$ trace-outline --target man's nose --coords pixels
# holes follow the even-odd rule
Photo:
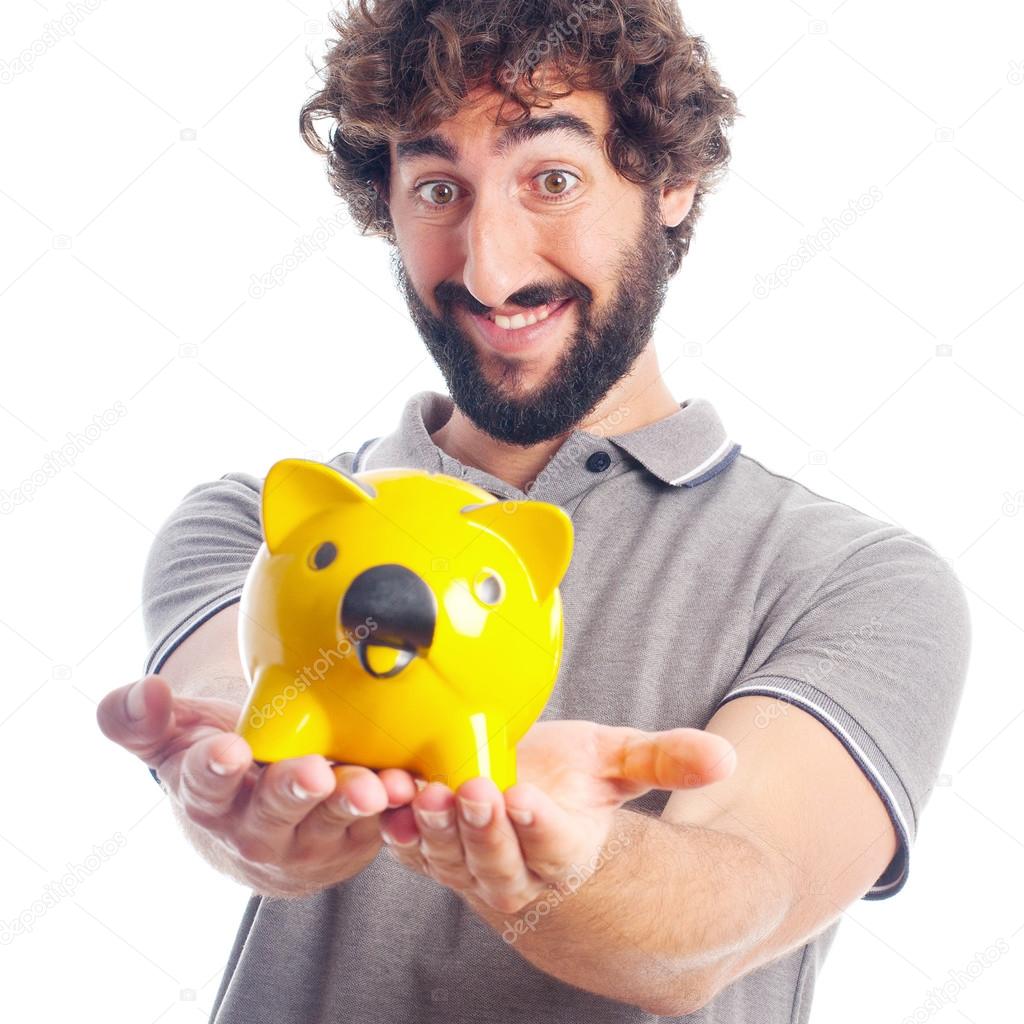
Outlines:
[[[368,642],[404,649],[414,654],[429,647],[433,640],[437,616],[437,605],[434,593],[417,574],[400,564],[382,564],[363,571],[350,584],[345,593],[340,610],[341,623],[346,630],[369,629]]]
[[[478,302],[490,308],[498,308],[505,304],[510,296],[538,278],[541,262],[536,253],[536,226],[521,208],[518,201],[498,194],[478,194],[473,201],[473,206],[464,221],[466,258],[463,273],[463,284]]]

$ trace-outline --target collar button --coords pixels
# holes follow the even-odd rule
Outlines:
[[[611,459],[608,453],[602,450],[599,450],[592,453],[586,460],[585,465],[588,470],[595,473],[605,471],[611,463]]]

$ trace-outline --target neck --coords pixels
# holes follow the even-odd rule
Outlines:
[[[524,447],[501,442],[480,430],[455,406],[449,420],[430,436],[433,442],[447,454],[465,465],[482,470],[523,491],[537,477],[569,435],[570,431],[535,445]],[[661,377],[653,344],[648,344],[635,363],[630,373],[617,383],[587,417],[574,428],[602,435],[630,432],[679,412],[679,405]]]

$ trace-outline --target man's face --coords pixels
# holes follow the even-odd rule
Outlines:
[[[648,342],[666,293],[668,254],[658,193],[644,190],[617,175],[600,146],[610,121],[606,102],[600,93],[577,92],[530,112],[534,122],[571,115],[569,125],[510,138],[501,153],[493,151],[504,130],[493,123],[501,97],[480,88],[457,116],[441,124],[425,143],[391,145],[390,207],[397,245],[391,265],[415,323],[447,383],[455,405],[482,431],[502,442],[526,446],[556,437],[574,428],[628,372]],[[525,312],[551,313],[533,327],[492,321],[495,314]]]

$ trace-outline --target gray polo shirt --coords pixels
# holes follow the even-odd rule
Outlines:
[[[329,460],[344,471],[408,465],[464,478],[501,498],[542,500],[560,505],[574,520],[576,548],[561,588],[565,618],[564,652],[558,679],[542,718],[582,719],[649,730],[704,726],[723,702],[745,694],[768,694],[806,709],[836,735],[885,803],[899,838],[899,851],[864,899],[890,898],[904,886],[919,817],[935,783],[965,682],[971,629],[963,589],[947,564],[927,542],[901,528],[818,494],[740,453],[710,402],[689,398],[669,417],[633,431],[625,408],[594,431],[574,430],[526,493],[448,456],[428,437],[451,415],[451,398],[425,390],[409,398],[397,429]],[[402,868],[383,852],[356,877],[304,900],[250,898],[213,1009],[216,1024],[314,1024],[331,1021],[638,1022],[665,1019],[561,982],[533,966],[446,887]],[[189,490],[158,532],[145,566],[142,610],[150,650],[143,671],[157,673],[177,644],[207,618],[236,600],[260,542],[260,478],[231,472]],[[834,938],[838,920],[805,945],[745,975],[687,1021],[703,1024],[807,1022],[815,977]],[[630,809],[658,815],[669,795],[659,790],[626,804]]]

